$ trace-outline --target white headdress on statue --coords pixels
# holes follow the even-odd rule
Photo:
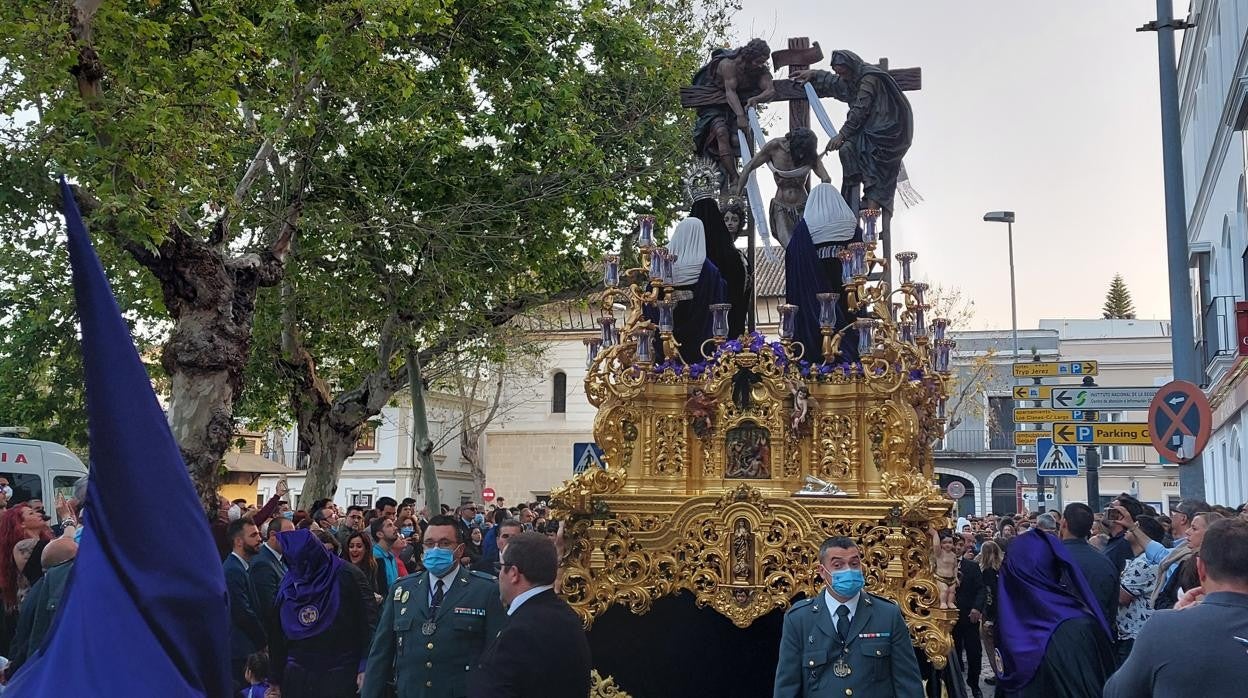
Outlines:
[[[699,218],[688,217],[678,225],[668,245],[669,253],[677,255],[673,267],[673,286],[687,286],[696,282],[699,276],[706,258],[706,246],[704,225]]]
[[[857,222],[857,218],[836,188],[829,183],[820,183],[810,191],[804,212],[804,216],[811,236],[812,242],[816,245],[848,241],[853,237]]]

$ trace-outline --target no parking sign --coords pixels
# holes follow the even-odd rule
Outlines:
[[[1150,434],[1152,443],[1159,453],[1168,460],[1178,463],[1186,463],[1198,456],[1207,443],[1211,433],[1212,419],[1211,409],[1207,397],[1199,387],[1187,381],[1176,380],[1163,386],[1152,400],[1149,413]]]

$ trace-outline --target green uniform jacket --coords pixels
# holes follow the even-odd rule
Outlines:
[[[813,698],[854,696],[872,698],[923,698],[923,685],[911,638],[899,607],[886,599],[869,594],[863,591],[849,627],[847,644],[838,637],[823,591],[816,597],[798,602],[788,611],[784,620],[773,698]],[[842,656],[849,669],[848,675],[839,678],[833,670]]]
[[[382,610],[367,661],[362,698],[385,698],[388,683],[396,682],[398,698],[463,698],[467,696],[467,674],[478,665],[478,659],[485,647],[500,631],[507,614],[501,604],[496,577],[482,572],[471,571],[460,565],[435,617],[430,618],[428,573],[424,572],[399,578],[382,601]],[[423,633],[429,620],[437,626],[429,636]]]

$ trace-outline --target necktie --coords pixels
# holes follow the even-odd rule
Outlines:
[[[436,612],[443,600],[444,596],[444,583],[442,579],[438,579],[435,585],[435,588],[430,605],[431,612]]]
[[[844,605],[840,605],[836,611],[837,618],[836,625],[836,630],[843,642],[847,639],[850,624],[849,617],[849,611],[848,607]]]

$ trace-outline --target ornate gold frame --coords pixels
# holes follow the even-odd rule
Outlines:
[[[585,385],[588,398],[599,409],[593,430],[609,468],[586,471],[552,494],[553,516],[565,522],[560,591],[589,628],[596,617],[617,603],[643,615],[657,599],[684,590],[743,629],[762,616],[818,591],[817,556],[821,543],[830,536],[849,536],[860,544],[869,591],[899,604],[916,643],[936,667],[943,667],[952,648],[951,631],[958,611],[939,608],[929,526],[947,527],[951,504],[934,485],[932,445],[943,431],[943,405],[950,381],[946,340],[928,337],[922,328],[922,288],[906,281],[895,292],[865,276],[872,264],[886,266],[874,254],[869,245],[864,270],[848,288],[852,307],[876,317],[857,365],[803,364],[794,345],[753,336],[730,342],[720,337],[702,372],[671,362],[661,369],[638,361],[634,330],[649,323],[636,308],[656,295],[644,282],[650,250],[642,249],[643,268],[624,273],[631,287],[609,289],[603,299],[604,314],[623,299],[629,306],[622,337],[594,355]],[[725,478],[728,432],[747,421],[769,430],[771,447],[768,477]],[[710,427],[697,436],[685,404],[694,388],[702,389],[714,405]],[[793,391],[803,385],[813,399],[808,423],[794,419]],[[808,475],[837,485],[843,497],[804,490]],[[746,372],[751,379],[748,404],[733,398],[734,378]],[[829,336],[823,349],[830,358],[841,338]],[[897,293],[907,309],[889,306]],[[619,691],[602,679],[602,691]]]

